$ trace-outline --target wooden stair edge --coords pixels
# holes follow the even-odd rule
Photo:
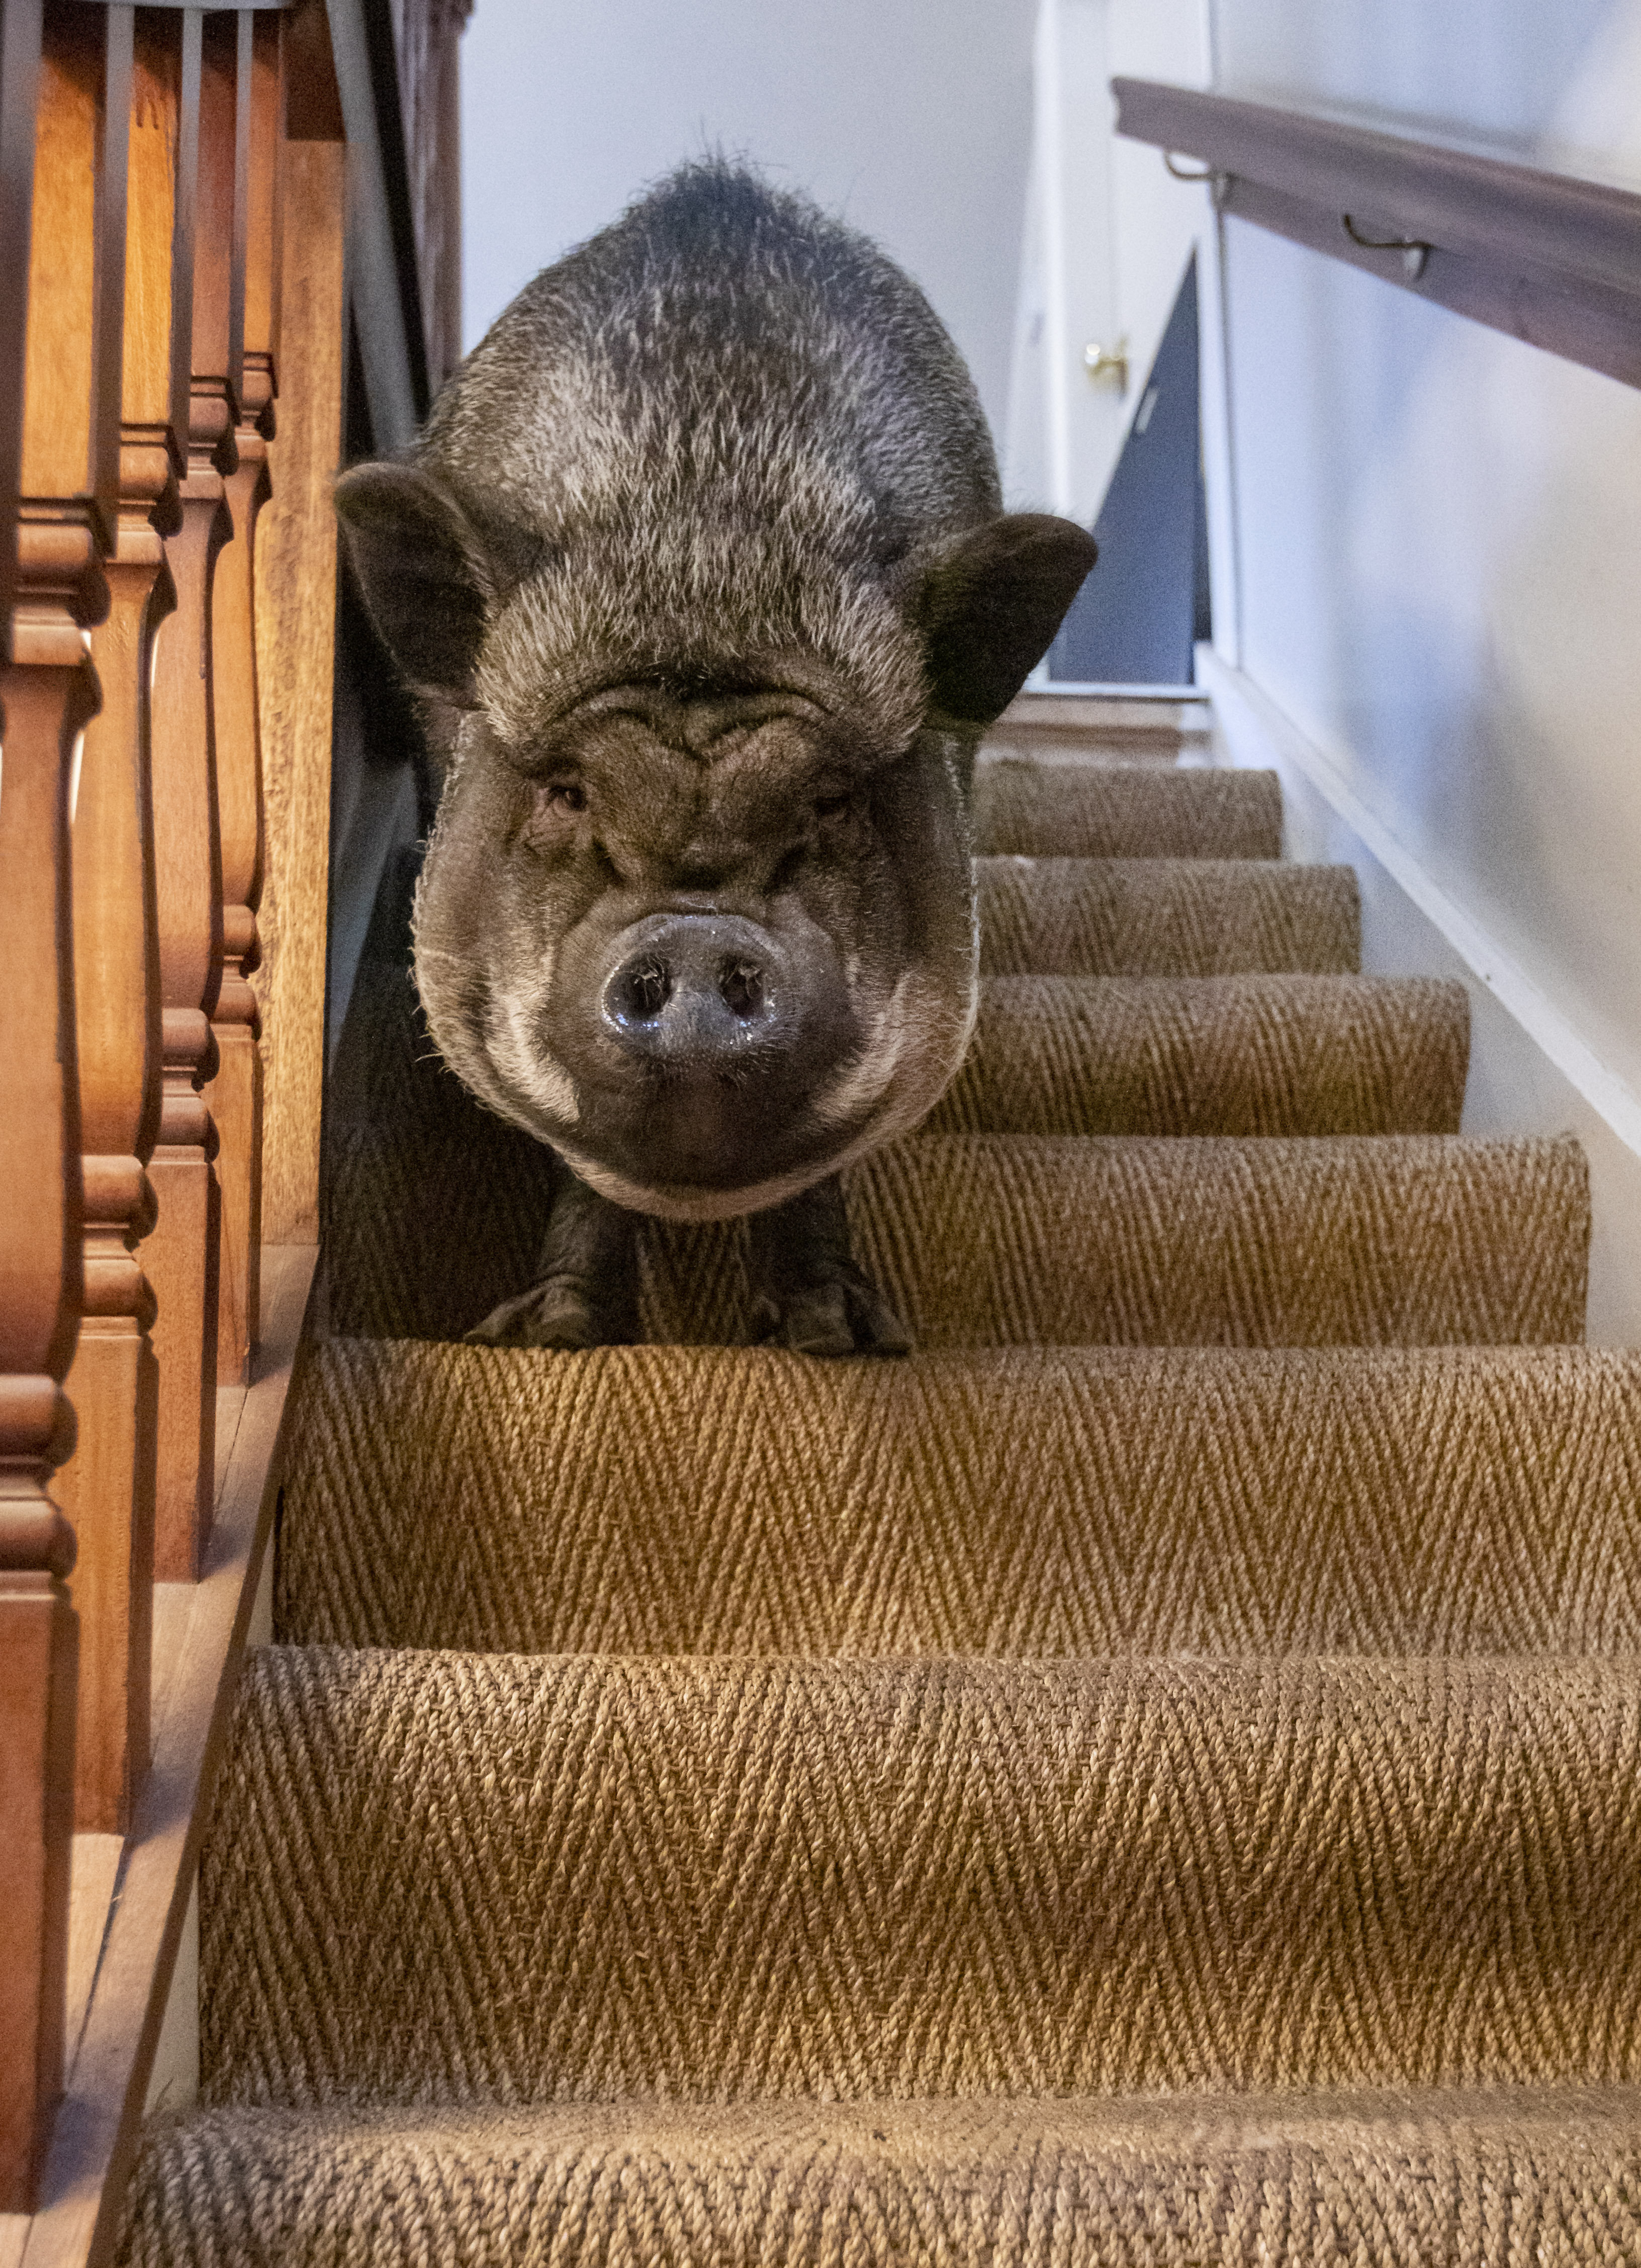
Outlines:
[[[156,1618],[154,1753],[117,1873],[94,1862],[79,1871],[86,1896],[110,1901],[100,1933],[94,1913],[75,1916],[74,1936],[100,1944],[82,2017],[71,2036],[68,2078],[47,2152],[40,2208],[33,2216],[0,2216],[0,2268],[101,2268],[112,2257],[166,2014],[217,1764],[242,1659],[255,1638],[254,1619],[270,1551],[293,1378],[308,1338],[305,1324],[319,1255],[316,1246],[288,1244],[262,1248],[263,1332],[249,1387],[220,1390],[219,1424],[232,1426],[232,1442],[222,1465],[215,1519],[200,1579],[189,1590],[186,1613]]]
[[[1173,689],[1148,696],[1136,688],[1095,693],[1082,688],[1063,690],[1032,688],[1020,693],[988,731],[983,746],[1027,744],[1045,755],[1063,748],[1069,754],[1121,755],[1172,761],[1184,755],[1202,761],[1212,736],[1211,708],[1205,692],[1195,699]]]

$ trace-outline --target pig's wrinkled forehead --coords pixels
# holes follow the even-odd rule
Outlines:
[[[817,572],[740,535],[712,547],[696,536],[683,557],[666,558],[666,546],[574,545],[492,604],[476,674],[477,696],[495,732],[513,747],[533,743],[589,693],[622,681],[659,678],[757,687],[765,664],[775,673],[781,659],[809,660],[886,759],[904,752],[923,722],[925,697],[922,643],[881,582],[839,570]]]

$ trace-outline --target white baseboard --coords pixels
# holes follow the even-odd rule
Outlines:
[[[1467,983],[1471,1003],[1472,1043],[1463,1130],[1478,1135],[1573,1133],[1583,1142],[1590,1164],[1593,1216],[1587,1335],[1593,1344],[1641,1344],[1641,1101],[1597,1057],[1569,1020],[1361,802],[1329,761],[1247,677],[1199,645],[1197,682],[1214,702],[1216,760],[1234,766],[1275,769],[1282,778],[1286,855],[1302,860],[1350,865],[1357,870],[1363,900],[1363,968],[1367,973],[1453,976]]]

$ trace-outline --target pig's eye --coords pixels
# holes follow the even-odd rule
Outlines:
[[[524,831],[524,841],[543,850],[566,848],[576,837],[575,815],[585,809],[586,799],[584,789],[573,779],[560,778],[536,782]]]
[[[849,810],[853,801],[852,794],[846,792],[822,797],[817,799],[813,807],[817,819],[824,820],[842,815]]]

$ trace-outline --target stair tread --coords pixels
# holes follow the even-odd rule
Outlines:
[[[1348,867],[1248,860],[985,857],[975,859],[981,968],[985,974],[1201,976],[1281,972],[1354,973],[1360,962],[1360,905],[1356,874]]]
[[[1641,2080],[1641,1660],[1503,1658],[1044,1660],[534,1657],[271,1646],[250,1656],[238,1699],[201,1879],[202,2072],[209,2102],[537,2101],[626,2094],[870,2095]]]
[[[1150,759],[1154,749],[1170,762],[1187,753],[1200,760],[1212,744],[1212,711],[1206,696],[1195,693],[1171,698],[1117,694],[1070,694],[1036,688],[1021,693],[989,729],[981,752],[982,760],[994,751],[1026,750],[1041,761],[1063,750],[1094,761],[1122,760],[1118,752],[1128,750]]]
[[[976,853],[1115,858],[1131,857],[1278,859],[1281,852],[1281,793],[1276,772],[1248,770],[1037,762],[1007,754],[979,760],[975,775],[974,839]]]
[[[1022,2098],[715,2105],[632,2102],[509,2110],[214,2110],[158,2129],[147,2139],[122,2257],[129,2268],[274,2268],[365,2257],[385,2268],[499,2268],[505,2262],[637,2264],[688,2258],[844,2268],[869,2260],[1009,2261],[1034,2268],[1176,2268],[1208,2261],[1299,2268],[1355,2258],[1442,2268],[1491,2268],[1508,2260],[1633,2259],[1641,2254],[1641,2094],[1630,2089],[1528,2089],[1158,2099]],[[370,2250],[340,2251],[339,2224],[370,2234]]]
[[[929,1130],[1107,1135],[1308,1135],[1458,1132],[1468,1057],[1468,998],[1462,984],[1432,979],[1283,975],[1191,977],[990,977],[983,980],[976,1034],[958,1077],[924,1124]]]
[[[294,1641],[552,1653],[932,1653],[1641,1652],[1641,1353],[1585,1350],[983,1350],[837,1367],[769,1350],[630,1348],[562,1354],[337,1338],[314,1350],[282,1524],[276,1627]]]
[[[843,1176],[854,1248],[924,1347],[987,1344],[1523,1344],[1581,1337],[1589,1221],[1586,1161],[1571,1138],[1493,1141],[1452,1136],[1123,1138],[928,1134],[887,1146]],[[545,1150],[472,1112],[412,1143],[355,1124],[333,1130],[333,1189],[341,1197],[327,1227],[333,1328],[352,1336],[457,1338],[495,1304],[528,1285],[549,1207],[551,1160]],[[745,1222],[686,1225],[644,1221],[639,1234],[642,1335],[653,1342],[744,1344],[752,1334],[744,1267]]]

